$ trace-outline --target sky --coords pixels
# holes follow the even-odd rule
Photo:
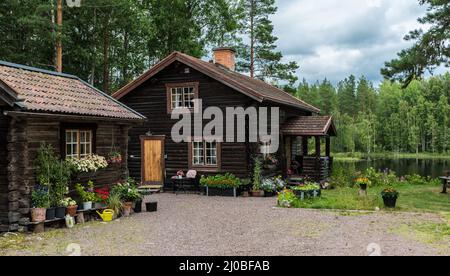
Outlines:
[[[411,42],[404,41],[403,37],[410,31],[421,26],[416,20],[426,14],[426,7],[419,5],[418,0],[277,0],[278,12],[271,18],[275,27],[275,34],[279,39],[277,43],[279,50],[283,53],[285,61],[297,61],[301,68],[297,72],[300,80],[305,78],[309,83],[326,78],[334,83],[344,79],[351,74],[358,76],[363,75],[377,85],[383,80],[380,71],[385,62],[396,57],[399,51],[409,47]]]

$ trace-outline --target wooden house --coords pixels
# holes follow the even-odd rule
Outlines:
[[[106,156],[111,153],[112,147],[117,150],[124,156],[128,156],[128,133],[131,126],[142,123],[145,117],[129,108],[74,76],[4,62],[0,62],[0,231],[18,230],[20,224],[26,224],[31,206],[30,195],[36,183],[34,171],[37,151],[42,143],[51,144],[62,159],[67,156],[81,157],[91,154]],[[112,167],[98,173],[93,179],[97,185],[110,185],[127,177],[127,164],[126,160],[118,167]]]
[[[171,119],[171,111],[176,108],[193,109],[193,99],[202,99],[204,109],[213,106],[225,111],[226,107],[280,107],[281,145],[276,156],[279,162],[275,169],[271,168],[272,174],[286,174],[293,161],[300,163],[299,174],[311,177],[320,181],[326,179],[330,173],[332,161],[330,154],[330,137],[337,134],[331,117],[317,116],[321,110],[279,89],[260,80],[254,79],[235,71],[235,51],[229,48],[214,49],[214,61],[207,62],[179,52],[174,52],[135,80],[112,95],[117,99],[150,119],[144,124],[133,128],[130,133],[129,150],[130,157],[129,164],[130,173],[133,177],[140,178],[143,183],[161,184],[181,170],[193,169],[202,174],[232,173],[241,178],[250,178],[252,170],[253,157],[259,153],[258,143],[248,141],[244,142],[197,142],[175,143],[171,136],[171,129],[177,121]],[[308,150],[308,139],[315,137],[315,153]],[[326,145],[324,149],[321,145],[322,141]]]

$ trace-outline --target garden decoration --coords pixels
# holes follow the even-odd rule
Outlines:
[[[97,213],[97,214],[101,217],[104,222],[111,222],[113,220],[115,212],[113,211],[115,210],[108,209],[104,210],[101,214],[98,210]]]
[[[396,203],[399,196],[399,194],[397,190],[396,191],[393,187],[389,187],[385,189],[384,189],[381,194],[384,202],[385,207],[390,208],[394,208],[396,207]]]
[[[360,177],[355,180],[355,184],[359,186],[360,190],[359,191],[359,195],[363,197],[367,196],[367,191],[368,185],[369,187],[371,183],[369,179],[364,177]]]

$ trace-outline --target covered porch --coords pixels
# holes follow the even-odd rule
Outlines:
[[[291,118],[283,125],[281,130],[285,144],[286,168],[290,177],[296,177],[307,178],[319,182],[323,182],[331,176],[333,165],[333,159],[331,155],[331,137],[337,136],[337,132],[331,116],[301,116]]]

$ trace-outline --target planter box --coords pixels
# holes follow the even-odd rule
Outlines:
[[[320,197],[321,195],[321,191],[320,189],[318,190],[305,191],[301,191],[295,190],[293,191],[294,193],[297,197],[298,198],[302,200],[312,198]]]
[[[224,189],[214,188],[206,187],[206,195],[209,196],[214,196],[233,197],[237,197],[237,190],[236,188],[232,188]]]
[[[277,192],[273,191],[264,191],[264,197],[275,197],[277,194]]]

